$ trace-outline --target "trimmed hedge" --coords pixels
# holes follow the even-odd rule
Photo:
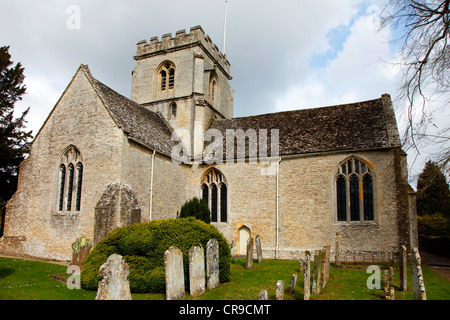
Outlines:
[[[130,267],[130,273],[128,277],[131,291],[137,293],[165,293],[164,253],[170,246],[177,246],[183,253],[183,258],[186,288],[189,289],[189,250],[192,245],[199,243],[204,247],[206,261],[206,243],[213,238],[219,242],[219,275],[221,283],[229,281],[230,275],[231,251],[227,241],[217,228],[194,218],[187,218],[160,220],[136,224],[114,230],[97,244],[84,262],[81,274],[81,284],[83,288],[90,290],[97,290],[98,283],[101,279],[99,272],[100,267],[110,255],[115,253],[123,256]]]

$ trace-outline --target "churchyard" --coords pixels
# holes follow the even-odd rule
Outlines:
[[[284,300],[304,300],[304,278],[300,270],[299,261],[289,260],[263,260],[259,264],[255,258],[251,269],[246,268],[247,261],[244,257],[232,260],[231,269],[231,278],[229,282],[220,284],[218,288],[205,290],[204,294],[194,298],[186,291],[185,300],[258,300],[261,290],[267,290],[269,300],[276,300],[276,285],[280,279],[284,284]],[[96,298],[97,292],[80,289],[68,289],[67,285],[54,280],[50,277],[55,274],[64,274],[67,270],[67,266],[46,262],[7,258],[1,257],[0,262],[0,300],[92,300]],[[319,295],[311,293],[310,300],[384,300],[383,273],[381,271],[381,289],[368,289],[367,281],[371,274],[367,273],[367,265],[350,265],[346,268],[336,268],[330,263],[330,274],[325,287]],[[428,300],[450,300],[450,281],[433,271],[427,265],[422,265],[423,276]],[[407,268],[408,276],[407,289],[406,293],[400,291],[400,284],[399,265],[394,265],[394,280],[388,283],[395,289],[395,300],[413,300],[412,266],[410,263]],[[132,294],[132,300],[165,300],[165,294]],[[293,274],[297,274],[297,280],[294,292],[290,292],[290,282]],[[382,271],[388,265],[379,265]],[[313,279],[313,273],[310,280],[312,285]]]

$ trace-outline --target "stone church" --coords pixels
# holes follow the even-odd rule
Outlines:
[[[3,236],[0,240],[0,252],[64,260],[71,259],[71,244],[82,234],[95,244],[115,228],[135,223],[176,217],[176,213],[187,200],[197,197],[207,202],[211,211],[211,222],[234,244],[235,254],[244,254],[248,238],[260,235],[265,258],[294,259],[303,250],[315,250],[331,244],[332,257],[337,233],[341,236],[341,250],[352,252],[397,252],[400,245],[416,245],[415,217],[407,178],[406,155],[402,150],[392,102],[388,94],[373,100],[328,107],[233,118],[233,90],[230,85],[230,63],[198,25],[191,28],[189,33],[183,30],[137,43],[136,65],[132,73],[132,89],[130,100],[116,92],[95,78],[85,64],[80,66],[33,141],[29,157],[20,165],[18,190],[7,204]]]

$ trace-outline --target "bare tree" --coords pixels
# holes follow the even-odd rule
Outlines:
[[[432,155],[443,169],[449,164],[450,148],[450,126],[438,128],[434,125],[433,112],[448,107],[450,102],[450,0],[386,0],[387,4],[382,13],[382,26],[392,26],[400,36],[394,40],[400,42],[399,50],[400,62],[403,72],[400,100],[407,102],[408,125],[404,137],[404,145],[405,149],[414,148],[419,153],[420,145],[436,144],[436,153]],[[429,130],[430,124],[434,130]]]

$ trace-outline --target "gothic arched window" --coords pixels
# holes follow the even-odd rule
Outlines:
[[[369,166],[364,162],[355,158],[351,158],[342,164],[339,168],[335,179],[336,185],[336,205],[337,221],[374,221],[374,211],[373,174]]]
[[[158,72],[160,80],[160,85],[161,91],[165,91],[166,89],[170,89],[169,90],[174,88],[175,80],[175,68],[172,62],[165,62],[159,67]]]
[[[69,146],[64,153],[60,160],[58,180],[58,199],[57,204],[58,211],[80,211],[81,207],[81,197],[83,170],[81,155],[77,148],[73,146]]]
[[[202,200],[206,202],[210,208],[211,214],[211,222],[227,222],[227,202],[228,200],[227,183],[223,174],[218,170],[213,168],[206,173],[203,177],[201,183],[201,194]]]
[[[169,107],[169,119],[175,119],[177,115],[177,104],[174,102],[172,102]]]

